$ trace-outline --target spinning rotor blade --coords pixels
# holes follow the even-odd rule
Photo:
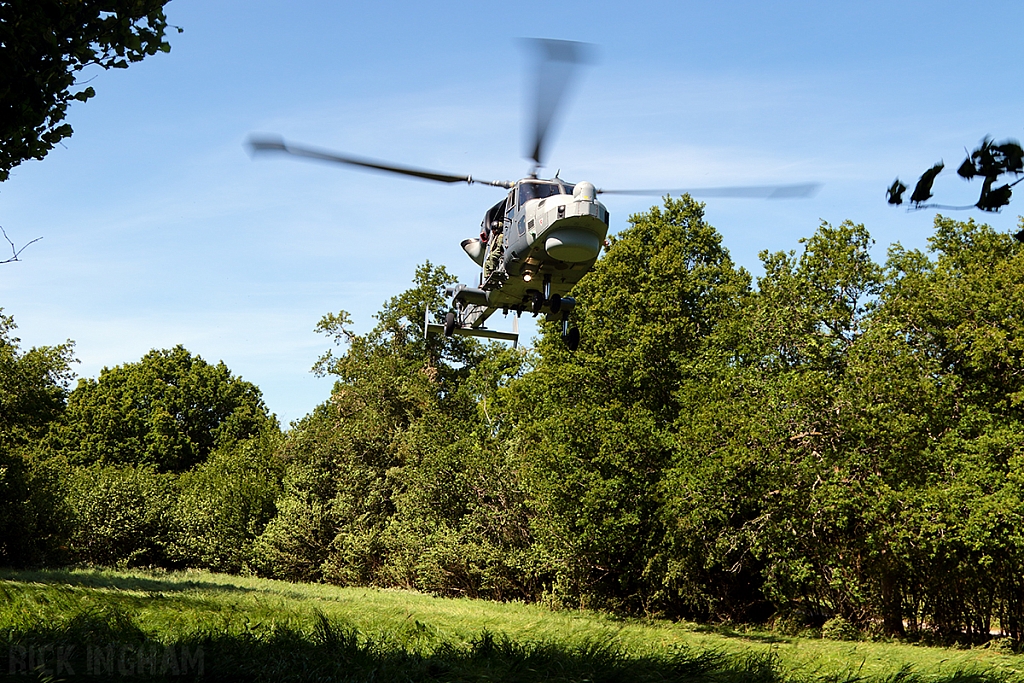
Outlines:
[[[822,186],[819,182],[798,184],[763,186],[747,186],[660,190],[643,189],[633,190],[596,189],[597,194],[610,194],[644,196],[663,196],[667,194],[680,195],[685,193],[695,197],[742,198],[784,199],[799,198],[806,198],[814,196]]]
[[[526,153],[538,167],[543,165],[545,139],[558,110],[558,106],[570,88],[576,65],[590,62],[593,51],[591,45],[579,42],[547,39],[527,39],[525,42],[534,49],[537,58],[536,71],[535,109],[533,130]]]
[[[253,152],[278,151],[296,156],[349,165],[384,172],[392,173],[441,182],[448,183],[465,182],[470,185],[476,183],[506,188],[510,188],[515,184],[508,181],[490,181],[474,179],[470,176],[463,176],[428,170],[396,165],[372,159],[342,155],[324,150],[290,144],[279,137],[260,137],[252,136],[247,143]]]

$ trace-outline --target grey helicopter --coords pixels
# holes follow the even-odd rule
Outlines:
[[[597,194],[644,195],[689,194],[694,197],[799,198],[812,196],[820,187],[818,183],[669,190],[604,190],[587,181],[567,182],[556,173],[553,178],[539,178],[538,173],[544,166],[545,141],[562,100],[570,88],[575,67],[590,60],[591,45],[570,41],[532,38],[536,56],[536,90],[533,128],[527,155],[534,162],[527,176],[517,181],[494,181],[401,165],[290,143],[279,137],[251,136],[248,143],[253,152],[280,152],[302,158],[343,164],[358,168],[408,176],[436,182],[478,184],[507,189],[507,195],[487,210],[481,223],[479,236],[462,240],[462,249],[482,269],[475,287],[459,283],[445,291],[452,303],[440,322],[432,322],[429,309],[424,322],[424,335],[432,333],[490,338],[518,343],[518,318],[524,313],[544,315],[548,321],[560,322],[563,342],[573,352],[580,344],[580,331],[569,323],[576,301],[570,294],[575,284],[593,268],[607,239],[610,222],[609,210],[597,199]],[[486,327],[487,320],[497,311],[514,314],[511,333]]]

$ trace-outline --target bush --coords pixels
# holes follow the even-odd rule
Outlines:
[[[23,458],[0,445],[0,560],[6,564],[22,564],[30,553],[31,520],[28,502],[29,490],[27,468]]]
[[[842,641],[847,641],[856,640],[859,634],[855,626],[848,620],[841,616],[835,616],[824,623],[821,630],[822,639]]]
[[[23,352],[18,338],[14,336],[16,326],[12,317],[3,314],[0,308],[0,564],[23,565],[38,561],[42,550],[36,527],[37,505],[39,501],[33,482],[32,462],[28,457],[32,444],[63,411],[72,374],[69,365],[73,362],[71,341],[55,347],[37,347]]]
[[[280,490],[280,466],[272,457],[277,438],[266,437],[242,442],[232,448],[217,450],[208,461],[181,476],[176,484],[179,494],[173,508],[174,532],[167,551],[170,559],[192,567],[203,567],[222,572],[237,572],[251,564],[254,542],[275,514],[275,502]]]
[[[252,568],[260,575],[292,581],[317,581],[323,579],[322,565],[327,560],[331,544],[337,534],[339,523],[331,501],[334,492],[333,473],[325,461],[321,460],[313,464],[290,461],[282,485],[282,490],[276,501],[276,512],[254,544],[252,555]]]
[[[166,548],[171,530],[170,516],[174,495],[174,475],[161,474],[147,467],[108,467],[94,465],[73,470],[66,500],[71,518],[69,551],[73,560],[89,564],[109,566],[166,566]]]

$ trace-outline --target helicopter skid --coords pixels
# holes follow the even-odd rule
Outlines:
[[[513,347],[517,347],[519,335],[518,328],[518,317],[513,317],[513,332],[507,332],[486,328],[481,325],[474,327],[470,321],[483,321],[492,310],[488,311],[485,307],[470,305],[458,312],[452,311],[448,315],[455,315],[449,330],[445,328],[450,326],[430,322],[430,313],[428,308],[425,315],[424,331],[425,336],[431,333],[439,334],[487,338],[513,342]]]
[[[507,332],[485,328],[460,327],[456,326],[453,330],[453,335],[496,339],[506,341],[513,341],[514,348],[518,345],[519,332]],[[427,333],[439,333],[443,334],[445,326],[433,323],[427,323]]]

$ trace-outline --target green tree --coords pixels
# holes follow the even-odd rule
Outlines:
[[[280,453],[287,469],[275,516],[256,546],[260,571],[287,578],[319,579],[346,584],[401,586],[443,594],[499,598],[531,598],[538,593],[531,583],[528,509],[502,431],[508,417],[492,398],[523,371],[522,352],[465,338],[424,337],[421,325],[427,309],[444,312],[444,287],[453,280],[444,270],[427,264],[416,271],[413,288],[389,300],[377,316],[378,324],[366,335],[353,334],[347,314],[327,315],[318,327],[346,347],[339,355],[324,354],[315,370],[338,377],[330,400],[293,426]]]
[[[663,424],[672,423],[681,407],[673,395],[713,330],[729,316],[749,288],[749,274],[734,266],[716,230],[704,221],[703,206],[686,195],[679,199],[666,198],[662,207],[654,206],[647,212],[630,216],[630,227],[613,238],[606,254],[572,292],[581,304],[574,313],[584,342],[575,362],[570,362],[549,333],[539,349],[553,367],[596,369],[592,380],[599,382],[599,392],[630,404],[639,403],[655,413]]]
[[[675,453],[664,482],[665,542],[655,564],[662,578],[660,591],[666,603],[695,614],[736,619],[765,618],[774,607],[809,612],[838,607],[815,593],[823,567],[807,554],[820,538],[818,509],[810,507],[810,499],[823,480],[830,481],[836,459],[844,454],[839,416],[847,414],[838,395],[851,349],[861,337],[881,280],[881,269],[871,261],[868,251],[871,241],[864,227],[846,223],[836,228],[823,223],[815,235],[803,241],[803,253],[761,253],[766,274],[758,280],[758,290],[744,299],[736,314],[719,325],[696,372],[679,388],[678,397],[687,407],[675,422]]]
[[[889,414],[907,415],[901,427],[923,417],[916,431],[919,447],[899,458],[906,471],[915,471],[916,489],[901,491],[901,504],[908,522],[894,526],[889,535],[901,544],[897,555],[906,559],[892,589],[892,599],[915,630],[925,623],[946,639],[986,639],[995,620],[1018,641],[1024,634],[1019,570],[1024,554],[1018,530],[1024,521],[1024,505],[1019,482],[1020,453],[1024,450],[1024,382],[1024,330],[1019,313],[1024,302],[1024,247],[1012,237],[971,221],[961,222],[938,216],[929,246],[932,257],[894,247],[889,260],[894,274],[878,316],[878,324],[898,332],[898,337],[923,369],[917,375],[913,407]],[[889,429],[903,441],[906,429]],[[927,407],[935,395],[938,409]]]
[[[0,314],[0,561],[15,564],[37,559],[49,534],[46,516],[49,487],[43,485],[48,479],[35,470],[28,452],[35,441],[62,412],[72,377],[72,343],[21,351],[20,340],[13,335],[16,327],[12,317]]]
[[[63,411],[73,373],[71,367],[73,360],[73,343],[69,341],[57,346],[33,348],[27,351],[20,350],[20,340],[12,334],[16,328],[13,318],[0,313],[0,447],[11,448],[22,446],[44,433],[48,425]]]
[[[678,393],[700,365],[713,332],[730,317],[749,291],[749,276],[733,264],[716,231],[704,221],[703,207],[686,195],[630,217],[631,226],[616,237],[605,255],[574,290],[578,305],[573,312],[583,336],[577,353],[568,354],[553,328],[545,328],[538,366],[505,391],[503,411],[515,417],[510,436],[532,510],[532,531],[544,583],[554,599],[567,603],[641,610],[653,608],[649,567],[663,536],[660,483],[672,454],[672,425],[688,407]]]
[[[168,566],[167,549],[172,531],[171,517],[175,495],[175,478],[173,474],[156,472],[151,466],[109,466],[95,463],[85,467],[70,468],[65,502],[70,516],[68,550],[73,561],[102,566]]]
[[[450,418],[466,407],[458,388],[482,352],[479,343],[467,338],[424,337],[422,325],[427,310],[444,311],[444,287],[454,280],[442,269],[427,264],[417,269],[412,288],[388,301],[377,315],[377,325],[364,336],[351,332],[349,315],[343,312],[326,316],[317,327],[347,348],[338,356],[329,351],[314,366],[315,373],[337,377],[330,400],[294,426],[280,453],[288,465],[277,514],[260,540],[259,551],[264,571],[289,578],[322,578],[341,583],[377,583],[387,560],[382,534],[394,512],[400,472],[406,463],[413,426],[426,421],[435,422],[448,432],[449,439],[458,440],[458,424]]]
[[[27,159],[41,159],[58,143],[72,134],[71,125],[63,122],[71,100],[84,102],[96,94],[92,87],[79,88],[76,84],[78,74],[88,67],[123,68],[150,55],[171,50],[164,37],[168,26],[163,8],[168,0],[3,0],[0,4],[0,107],[0,183],[8,178],[11,169]]]
[[[212,365],[180,346],[169,350],[151,351],[138,362],[103,370],[98,379],[83,379],[69,396],[66,412],[53,424],[43,443],[46,452],[66,456],[73,465],[149,465],[162,472],[183,472],[204,461],[214,449],[277,429],[276,420],[269,415],[258,387],[233,375],[223,363]]]
[[[800,254],[763,254],[766,273],[734,326],[720,326],[722,357],[708,356],[707,374],[678,394],[690,410],[676,424],[676,457],[663,482],[666,543],[654,566],[663,573],[664,599],[705,606],[706,614],[734,617],[757,592],[783,614],[826,617],[837,615],[860,625],[877,623],[890,634],[929,629],[946,639],[986,639],[996,617],[1014,635],[1020,626],[1019,527],[1024,510],[1015,476],[1021,447],[1019,318],[1024,270],[1020,245],[989,227],[938,218],[931,246],[934,257],[893,247],[885,270],[872,263],[866,251],[871,242],[861,226],[822,227]]]
[[[497,599],[534,599],[539,593],[535,556],[532,551],[531,514],[516,455],[507,437],[510,419],[497,396],[523,375],[526,356],[522,350],[492,344],[460,385],[458,400],[449,402],[443,411],[435,409],[411,426],[406,440],[404,466],[394,474],[397,485],[393,499],[395,509],[381,537],[387,553],[387,565],[382,573],[385,582],[440,594]]]

